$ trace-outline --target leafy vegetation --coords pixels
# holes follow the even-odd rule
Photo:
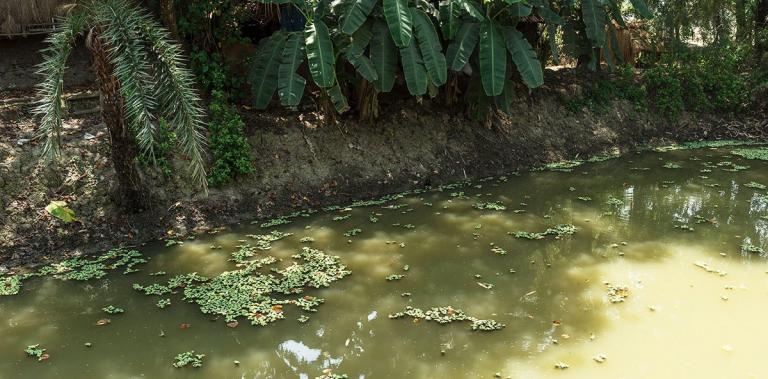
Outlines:
[[[451,306],[441,307],[434,307],[425,311],[421,309],[407,306],[402,312],[397,312],[389,315],[389,319],[396,319],[408,316],[416,320],[421,320],[432,321],[441,324],[446,324],[454,322],[463,322],[467,321],[471,322],[471,329],[474,331],[493,331],[502,329],[506,326],[494,320],[488,320],[478,319],[468,315],[460,309],[456,309]]]
[[[203,363],[204,354],[196,354],[194,350],[190,351],[184,352],[175,356],[174,360],[173,367],[178,368],[182,368],[191,365],[191,367],[197,368],[202,367]]]

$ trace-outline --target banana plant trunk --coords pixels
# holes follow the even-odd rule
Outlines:
[[[107,128],[110,136],[111,158],[116,174],[118,185],[117,202],[129,211],[138,211],[144,209],[147,204],[142,188],[140,175],[137,166],[137,147],[132,134],[125,123],[123,107],[123,99],[120,93],[120,85],[114,74],[114,68],[108,58],[106,48],[100,40],[98,35],[98,31],[94,30],[90,36],[89,47],[92,54],[100,92],[101,117]]]

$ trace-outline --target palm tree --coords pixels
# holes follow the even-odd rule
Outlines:
[[[163,117],[177,136],[181,151],[189,160],[191,178],[206,191],[207,186],[204,162],[203,110],[200,105],[200,99],[195,90],[193,75],[184,67],[181,48],[171,40],[169,33],[146,12],[127,0],[85,0],[72,9],[58,31],[48,38],[49,45],[44,51],[44,60],[38,68],[45,80],[39,85],[40,100],[34,112],[42,116],[37,136],[43,140],[42,154],[49,159],[59,156],[61,146],[63,74],[66,68],[66,61],[78,35],[87,34],[86,43],[92,54],[100,92],[101,116],[109,132],[111,147],[111,157],[117,176],[119,197],[124,205],[133,211],[147,206],[136,162],[138,150],[151,157],[158,133],[158,121]]]

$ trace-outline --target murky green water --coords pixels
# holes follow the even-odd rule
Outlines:
[[[244,319],[233,329],[181,300],[181,294],[170,295],[172,306],[160,310],[155,304],[159,297],[145,296],[132,289],[132,284],[162,281],[147,274],[161,269],[171,275],[195,271],[209,277],[234,268],[229,255],[252,234],[271,231],[252,224],[167,247],[160,242],[139,249],[152,260],[135,274],[110,273],[105,279],[86,282],[61,281],[48,278],[28,280],[18,296],[0,297],[0,378],[198,377],[203,378],[314,378],[328,368],[353,378],[493,378],[495,373],[515,378],[767,378],[768,368],[762,361],[768,330],[762,316],[768,311],[768,269],[764,254],[741,252],[742,243],[766,249],[768,229],[768,198],[765,190],[744,186],[750,182],[768,184],[768,162],[730,157],[728,148],[634,154],[618,159],[575,167],[572,172],[537,172],[480,182],[469,186],[414,195],[383,205],[320,213],[274,229],[295,234],[274,243],[271,250],[257,253],[287,259],[306,245],[340,257],[353,273],[328,288],[306,292],[326,299],[314,314],[286,306],[284,319],[265,327],[250,326]],[[468,323],[440,324],[387,317],[408,305],[424,309],[449,305],[476,317],[506,323],[505,329],[491,332],[471,331]],[[575,235],[537,240],[518,239],[507,232],[542,232],[558,224],[575,224]],[[174,355],[191,349],[205,355],[203,368],[172,368]],[[608,302],[606,282],[629,288],[629,296],[621,303]],[[41,362],[25,355],[24,348],[33,343],[47,348],[51,359]],[[477,210],[472,205],[482,202],[502,202],[507,210]],[[100,309],[110,304],[126,309],[123,315],[107,315]],[[355,227],[363,231],[352,237],[342,235]],[[385,281],[390,274],[405,274],[401,280]],[[104,316],[112,320],[108,326],[95,325]],[[504,249],[506,256],[491,252],[493,245]],[[304,324],[296,320],[303,313],[311,318]],[[299,242],[303,236],[315,238],[311,244]],[[725,161],[750,168],[739,171]],[[570,366],[566,369],[554,368],[559,362]],[[352,215],[336,222],[334,217]]]

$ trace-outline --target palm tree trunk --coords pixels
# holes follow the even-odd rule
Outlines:
[[[123,99],[120,93],[120,86],[113,73],[114,68],[108,59],[106,49],[98,37],[98,31],[93,30],[88,44],[92,54],[100,92],[101,116],[110,134],[111,157],[116,173],[118,184],[117,202],[130,211],[138,211],[144,209],[147,205],[141,184],[141,178],[136,165],[137,149],[132,133],[125,124],[125,120],[123,112]]]

